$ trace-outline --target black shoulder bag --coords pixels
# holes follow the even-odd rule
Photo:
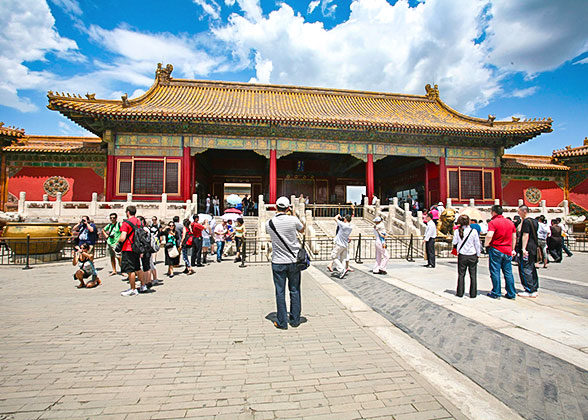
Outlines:
[[[306,270],[310,265],[310,259],[305,249],[305,234],[303,237],[303,243],[296,256],[293,252],[276,229],[272,219],[269,223],[270,228],[274,231],[277,236],[289,252],[294,256],[296,260],[296,264],[297,268],[301,271]]]

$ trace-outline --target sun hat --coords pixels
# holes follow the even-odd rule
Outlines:
[[[288,198],[284,196],[283,196],[279,198],[278,198],[276,202],[277,207],[280,209],[284,209],[284,210],[290,207],[290,202]]]
[[[374,218],[373,221],[376,222],[380,222],[382,221],[381,217],[378,216]]]

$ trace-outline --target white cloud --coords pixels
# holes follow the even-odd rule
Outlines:
[[[523,89],[518,89],[511,92],[510,95],[511,96],[519,98],[524,98],[533,95],[538,91],[538,87],[536,86],[535,86]]]
[[[259,53],[256,53],[256,65],[255,65],[257,77],[254,77],[249,80],[250,83],[264,83],[266,84],[270,82],[271,74],[273,69],[273,65],[271,60],[264,60]]]
[[[489,56],[490,62],[507,71],[525,72],[530,75],[536,73],[555,69],[567,61],[588,50],[588,26],[586,22],[588,14],[588,0],[562,0],[556,1],[534,0],[521,1],[505,0],[492,0],[488,30],[488,47],[491,51]]]
[[[248,63],[253,51],[256,55],[257,80],[267,80],[268,65],[258,65],[270,61],[272,66],[269,79],[272,83],[330,87],[423,94],[425,83],[439,83],[442,99],[464,111],[471,111],[477,106],[483,105],[500,90],[499,82],[485,63],[486,50],[472,41],[479,36],[477,20],[485,3],[468,0],[456,0],[448,8],[448,3],[433,0],[412,9],[405,0],[400,0],[393,6],[384,0],[354,0],[349,19],[327,31],[320,22],[308,23],[288,5],[283,3],[278,9],[259,21],[252,21],[233,14],[228,25],[215,31],[219,38],[230,45],[242,63]]]
[[[585,58],[580,60],[573,63],[574,64],[588,64],[588,57]]]
[[[308,6],[307,11],[308,14],[312,14],[315,9],[320,5],[321,1],[319,0],[313,0],[315,1],[311,1]]]
[[[61,8],[67,13],[71,16],[75,16],[77,17],[82,15],[82,11],[80,6],[77,0],[51,0],[51,2]]]
[[[58,127],[60,134],[67,136],[89,136],[93,135],[88,131],[81,127],[73,123],[68,120],[60,120],[58,123]]]
[[[212,0],[193,0],[194,3],[202,7],[204,12],[208,15],[209,15],[214,19],[219,19],[220,17],[220,7],[218,3],[216,1]]]
[[[60,36],[54,26],[55,21],[46,2],[37,0],[2,0],[2,12],[0,18],[0,105],[11,107],[24,112],[34,111],[38,108],[28,99],[21,96],[18,90],[29,89],[37,89],[44,90],[48,81],[55,79],[56,75],[46,71],[32,71],[27,67],[27,63],[38,61],[47,61],[47,54],[54,54],[62,58],[79,60],[81,56],[77,51],[77,44],[72,40]]]

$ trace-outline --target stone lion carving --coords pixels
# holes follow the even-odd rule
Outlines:
[[[452,208],[446,208],[442,213],[437,223],[437,236],[453,236],[453,227],[455,223],[456,215],[457,211]]]

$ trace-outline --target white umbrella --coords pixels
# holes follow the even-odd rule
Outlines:
[[[212,220],[212,216],[209,214],[198,214],[200,223],[202,223],[206,220],[208,220],[210,222]]]
[[[232,213],[226,213],[222,215],[221,218],[222,219],[226,221],[230,220],[234,221],[242,217],[240,214]]]
[[[242,198],[235,194],[230,194],[226,199],[227,203],[230,205],[236,205],[242,202]]]

